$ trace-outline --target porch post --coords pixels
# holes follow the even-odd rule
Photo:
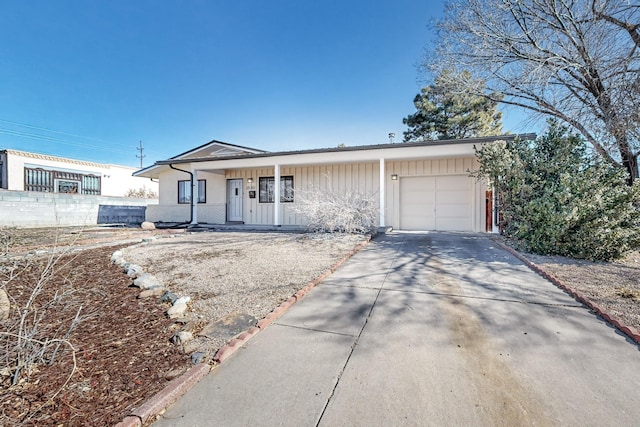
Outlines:
[[[280,189],[281,185],[280,180],[280,165],[276,164],[274,167],[274,226],[280,226]]]
[[[197,225],[198,223],[197,211],[198,203],[198,170],[192,169],[191,205],[192,214],[192,218],[191,225]]]
[[[379,212],[379,227],[385,227],[385,181],[386,183],[385,176],[385,159],[381,157],[379,166],[380,172],[380,183],[379,188],[380,186],[379,192],[380,202],[379,200],[380,205]]]

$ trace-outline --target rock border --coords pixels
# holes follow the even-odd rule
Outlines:
[[[546,271],[536,264],[531,261],[518,251],[503,243],[494,238],[493,241],[503,249],[517,258],[532,270],[541,276],[550,281],[556,286],[566,292],[578,301],[591,309],[595,314],[603,319],[612,326],[621,332],[634,342],[640,345],[640,334],[637,329],[625,324],[615,316],[608,313],[602,308],[588,298],[566,284],[552,274]]]

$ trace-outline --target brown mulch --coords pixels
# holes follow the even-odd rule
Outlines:
[[[119,247],[107,246],[57,256],[24,257],[10,262],[18,276],[8,282],[6,290],[15,306],[24,307],[50,258],[56,261],[53,272],[35,301],[33,313],[27,318],[27,324],[38,329],[32,337],[41,341],[48,337],[64,338],[80,308],[80,321],[67,338],[74,351],[64,342],[54,355],[55,346],[50,346],[31,373],[23,371],[17,384],[11,385],[15,362],[15,346],[17,338],[6,334],[1,336],[0,370],[4,370],[0,376],[0,425],[25,425],[104,426],[116,424],[133,409],[162,389],[169,380],[190,367],[190,360],[168,341],[173,334],[172,323],[164,314],[165,308],[154,300],[137,299],[139,290],[129,287],[131,281],[121,269],[111,264],[110,255]],[[0,323],[2,330],[17,333],[16,317],[14,312],[11,319]],[[42,347],[35,344],[29,347],[27,342],[25,353],[40,351]],[[0,278],[6,280],[9,273],[5,266]]]

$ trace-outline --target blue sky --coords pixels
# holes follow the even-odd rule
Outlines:
[[[443,12],[443,1],[396,0],[392,1],[327,0],[190,0],[186,1],[62,0],[0,0],[0,148],[10,148],[108,163],[139,166],[136,147],[142,140],[146,166],[215,139],[271,151],[332,147],[342,143],[350,146],[388,142],[388,133],[395,132],[397,142],[402,139],[402,118],[415,111],[412,102],[422,83],[416,66],[433,35],[427,24]],[[508,111],[504,118],[505,131],[526,132],[527,128]]]

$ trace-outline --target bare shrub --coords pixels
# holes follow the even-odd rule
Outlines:
[[[69,340],[72,333],[84,319],[82,302],[72,297],[75,292],[70,278],[65,279],[66,285],[54,291],[48,288],[58,270],[69,265],[75,257],[60,265],[60,261],[71,249],[56,252],[54,247],[45,258],[31,255],[25,257],[0,259],[0,289],[6,292],[10,303],[9,316],[0,322],[0,365],[0,387],[8,390],[31,383],[33,374],[58,361],[69,367],[69,374],[63,386],[44,403],[38,407],[30,407],[23,415],[22,419],[26,421],[31,419],[63,389],[76,371],[76,350]],[[67,322],[52,321],[59,310],[72,310],[76,314]],[[12,287],[12,283],[20,276],[27,276],[32,286]],[[5,398],[0,393],[0,404]]]
[[[379,211],[377,197],[371,194],[365,194],[355,191],[337,192],[330,188],[326,189],[317,188],[307,191],[296,191],[297,203],[291,209],[305,218],[308,226],[312,231],[323,232],[340,232],[358,234],[370,233],[375,230]]]
[[[153,199],[158,197],[157,193],[150,189],[145,186],[140,187],[142,188],[133,189],[129,189],[124,195],[124,197],[136,198],[140,198]]]
[[[13,240],[13,232],[17,227],[0,226],[0,255],[8,253]]]

